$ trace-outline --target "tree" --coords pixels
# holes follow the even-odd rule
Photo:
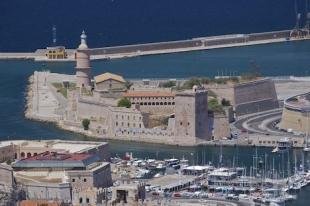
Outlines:
[[[225,99],[224,97],[221,101],[221,104],[224,106],[231,106],[230,101]]]
[[[208,103],[208,109],[214,112],[220,113],[223,112],[222,104],[221,106],[216,98],[213,98],[209,100]]]
[[[133,84],[132,82],[128,81],[126,81],[125,84],[126,89],[128,89],[128,91]]]
[[[199,78],[192,78],[188,80],[183,84],[183,88],[186,89],[192,89],[194,85],[201,86],[201,83]]]
[[[117,105],[119,106],[117,107],[123,107],[130,108],[131,107],[131,103],[129,99],[125,97],[119,100]]]
[[[88,130],[89,128],[90,120],[88,119],[84,119],[83,118],[82,123],[84,130]]]
[[[176,86],[176,82],[174,81],[168,81],[166,82],[160,83],[160,87],[169,88]]]

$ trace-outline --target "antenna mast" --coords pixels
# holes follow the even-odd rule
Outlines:
[[[294,29],[291,31],[290,36],[293,36],[291,35],[296,34],[296,37],[298,37],[300,32],[300,23],[301,13],[298,13],[298,9],[297,0],[295,0],[294,3],[294,7],[295,11],[296,21]]]
[[[305,29],[307,33],[307,35],[309,35],[310,29],[310,17],[309,6],[308,8],[309,4],[309,0],[305,0],[306,5],[305,6],[306,14],[306,18]]]
[[[53,46],[56,46],[57,40],[57,30],[55,24],[52,29],[52,38]]]

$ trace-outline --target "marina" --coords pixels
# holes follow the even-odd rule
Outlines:
[[[310,172],[304,168],[304,164],[297,168],[296,155],[295,158],[295,166],[292,168],[288,168],[286,175],[275,168],[275,159],[267,158],[266,153],[264,158],[256,154],[253,158],[253,165],[248,167],[238,167],[238,165],[227,167],[222,163],[215,165],[211,162],[207,164],[191,165],[185,158],[179,159],[174,158],[162,160],[134,158],[132,154],[126,153],[123,159],[118,157],[112,159],[114,166],[113,172],[122,169],[122,171],[127,171],[130,178],[145,182],[146,186],[147,196],[164,201],[178,199],[189,199],[206,200],[210,199],[223,200],[232,200],[238,202],[244,202],[248,205],[252,204],[273,205],[286,205],[292,203],[297,199],[298,193],[305,189],[310,183]],[[132,173],[132,171],[146,170],[154,175],[145,177]],[[158,165],[164,165],[165,169],[160,171],[160,176],[155,169]],[[290,169],[294,169],[294,174],[290,175]],[[270,166],[268,161],[272,161]]]

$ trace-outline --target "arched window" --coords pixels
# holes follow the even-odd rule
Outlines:
[[[27,157],[31,157],[31,153],[29,151],[27,154]]]
[[[25,157],[25,153],[23,151],[21,154],[21,158],[24,158]]]

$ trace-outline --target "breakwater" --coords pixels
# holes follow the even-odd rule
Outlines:
[[[277,31],[259,33],[241,34],[233,34],[217,36],[204,37],[194,38],[186,40],[162,42],[141,44],[119,46],[96,48],[89,49],[91,56],[91,60],[110,59],[121,58],[159,54],[163,54],[194,51],[215,49],[220,48],[240,47],[245,46],[276,43],[290,41],[298,41],[309,40],[310,36],[306,30],[297,35],[293,35],[292,30],[283,30]],[[37,61],[74,61],[74,49],[66,49],[70,54],[67,59],[47,59],[45,55],[44,49],[39,49],[33,53],[0,53],[0,59],[33,59]]]

